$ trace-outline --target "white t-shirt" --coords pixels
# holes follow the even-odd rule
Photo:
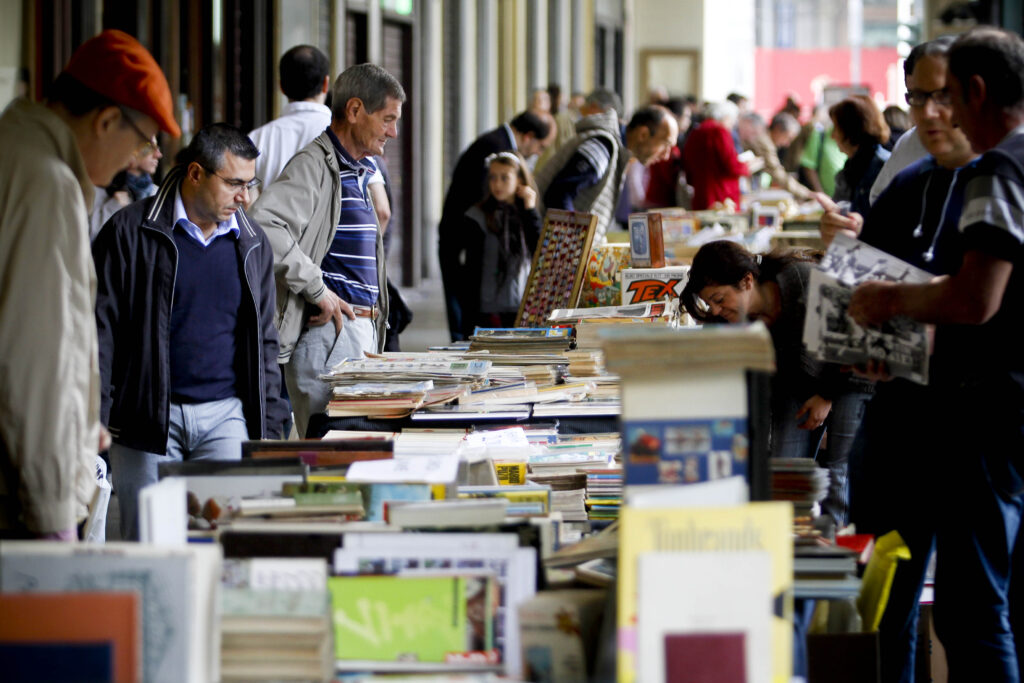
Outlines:
[[[916,126],[908,130],[898,139],[893,148],[890,156],[883,166],[872,186],[869,197],[869,202],[872,206],[878,197],[888,186],[898,173],[916,161],[928,155],[928,153],[916,132]]]
[[[260,151],[260,155],[256,158],[256,176],[262,179],[264,187],[275,181],[287,163],[296,153],[310,143],[331,124],[331,110],[323,104],[299,101],[288,103],[280,117],[252,131],[249,136]]]

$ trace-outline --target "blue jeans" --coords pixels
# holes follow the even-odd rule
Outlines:
[[[1024,500],[1021,495],[1011,495],[999,486],[1002,453],[969,453],[958,470],[956,480],[946,491],[959,493],[958,503],[943,518],[937,538],[938,561],[936,575],[935,616],[936,631],[946,649],[951,681],[975,680],[1016,682],[1020,680],[1009,602],[1011,563],[1020,526]]]
[[[325,412],[330,396],[330,386],[318,377],[346,358],[363,358],[365,351],[376,352],[376,328],[369,318],[358,317],[354,320],[345,319],[341,331],[336,333],[333,321],[321,326],[308,327],[299,338],[288,363],[284,367],[284,376],[291,402],[297,431],[300,438],[306,438],[309,420],[312,415]]]
[[[120,507],[120,527],[123,540],[139,540],[138,515],[138,496],[141,489],[158,481],[158,467],[159,463],[205,460],[239,460],[241,456],[241,442],[249,438],[241,400],[235,397],[215,401],[193,404],[171,403],[169,413],[169,429],[166,454],[162,455],[130,448],[114,443],[109,450],[114,484]]]
[[[892,530],[897,530],[911,551],[911,558],[898,563],[886,608],[879,627],[879,639],[882,679],[884,683],[914,683],[920,597],[935,544],[937,521],[935,477],[945,459],[941,454],[949,445],[932,425],[942,422],[941,413],[944,400],[930,387],[923,387],[904,380],[879,383],[873,399],[866,405],[864,416],[849,454],[850,518],[860,532],[880,536]]]
[[[823,511],[833,517],[837,525],[842,526],[848,522],[848,457],[864,413],[864,406],[872,395],[859,392],[847,392],[836,397],[823,428],[805,430],[798,428],[803,418],[799,422],[795,416],[805,402],[792,397],[780,397],[773,402],[771,457],[786,458],[813,458],[819,461],[819,465],[829,470],[830,478],[828,495],[822,503]],[[828,447],[823,455],[820,450],[821,442],[826,428],[828,433]]]
[[[1010,378],[990,377],[974,385],[968,385],[958,391],[943,424],[954,425],[952,456],[942,469],[944,475],[938,495],[950,504],[943,507],[937,538],[938,561],[936,575],[935,628],[946,649],[951,681],[974,680],[1019,682],[1020,678],[1014,635],[1011,626],[1010,598],[1012,562],[1024,512],[1024,390]]]

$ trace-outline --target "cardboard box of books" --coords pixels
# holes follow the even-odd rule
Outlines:
[[[622,294],[621,305],[627,305],[660,301],[668,298],[677,298],[680,294],[687,281],[690,266],[674,266],[659,268],[632,268],[624,269],[621,273],[621,290]]]

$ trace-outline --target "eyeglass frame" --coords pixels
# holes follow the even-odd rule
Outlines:
[[[216,171],[196,162],[204,171],[219,178],[234,190],[238,191],[242,190],[250,192],[259,188],[262,184],[262,179],[255,177],[251,180],[246,182],[239,179],[230,179],[219,175]]]
[[[156,135],[149,137],[140,129],[131,116],[124,107],[118,106],[122,116],[126,120],[130,126],[144,142],[135,150],[135,154],[141,158],[153,152],[160,146]]]
[[[916,108],[924,108],[927,104],[929,100],[934,99],[937,106],[946,107],[950,106],[952,99],[952,95],[947,87],[945,87],[931,91],[913,90],[906,93],[905,98],[909,106]],[[915,104],[913,100],[919,97],[923,98],[919,104]]]

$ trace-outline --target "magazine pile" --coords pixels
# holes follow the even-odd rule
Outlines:
[[[925,324],[902,317],[895,318],[879,327],[861,327],[846,313],[853,291],[859,284],[871,280],[911,283],[924,283],[933,278],[931,274],[853,238],[841,234],[836,236],[818,267],[812,271],[810,278],[803,341],[810,354],[822,361],[857,366],[871,360],[885,362],[892,377],[902,377],[921,384],[928,383],[929,340]]]

